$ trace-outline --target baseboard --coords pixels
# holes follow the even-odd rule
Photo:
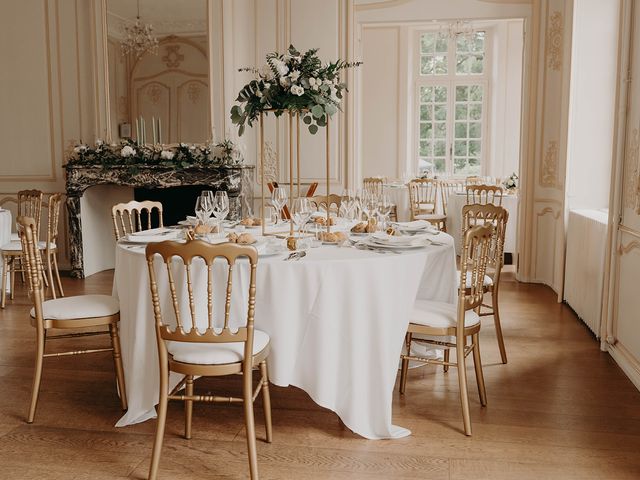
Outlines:
[[[640,392],[640,365],[620,343],[608,346],[608,352],[631,381]]]

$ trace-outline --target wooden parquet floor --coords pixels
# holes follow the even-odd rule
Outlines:
[[[394,423],[412,429],[413,436],[393,441],[369,441],[352,434],[333,413],[318,406],[300,389],[272,387],[274,443],[258,442],[261,479],[494,479],[640,479],[640,394],[608,355],[600,352],[596,340],[568,307],[556,303],[555,294],[546,287],[506,281],[502,288],[502,315],[510,364],[501,365],[491,318],[487,317],[480,337],[488,396],[488,408],[480,407],[471,370],[469,382],[474,437],[463,436],[455,369],[446,374],[432,366],[411,370],[405,398],[396,393],[393,407]],[[64,480],[146,479],[156,421],[123,428],[113,427],[121,413],[115,392],[112,360],[108,354],[46,359],[39,405],[34,425],[24,423],[31,384],[35,332],[28,322],[29,304],[21,285],[17,297],[0,315],[0,478]],[[182,439],[183,423],[182,404],[170,404],[160,475],[161,479],[236,479],[249,477],[241,407],[234,406],[195,405],[192,440]],[[103,272],[83,281],[65,278],[66,294],[111,292],[112,272]],[[240,393],[240,378],[200,382],[199,390]],[[89,347],[106,345],[107,337],[80,340]],[[262,412],[258,401],[256,416],[259,437],[263,437]]]

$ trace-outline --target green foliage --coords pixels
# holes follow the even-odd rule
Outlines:
[[[362,62],[347,62],[340,60],[323,65],[317,54],[318,49],[311,49],[301,54],[292,44],[285,54],[274,52],[266,55],[266,65],[260,69],[244,68],[239,70],[253,73],[256,77],[241,89],[236,99],[239,104],[231,107],[230,116],[233,124],[238,125],[239,136],[243,134],[247,125],[251,127],[262,113],[273,112],[277,118],[285,112],[300,113],[311,134],[317,133],[319,127],[325,127],[329,118],[340,110],[340,104],[347,85],[340,80],[340,71],[360,66]]]

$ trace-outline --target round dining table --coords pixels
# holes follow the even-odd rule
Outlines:
[[[11,242],[12,217],[10,210],[0,208],[0,247]],[[8,293],[10,290],[10,283],[11,283],[7,277],[6,288]],[[3,275],[9,275],[9,272],[2,272]]]
[[[454,303],[457,295],[456,265],[453,238],[441,232],[437,243],[410,250],[387,252],[343,246],[324,246],[308,249],[300,260],[286,260],[288,253],[259,257],[256,280],[255,327],[270,335],[271,348],[268,359],[270,379],[277,386],[296,386],[307,392],[316,403],[335,412],[349,429],[368,439],[387,439],[408,436],[411,431],[392,423],[392,400],[399,359],[411,309],[416,299],[422,299]],[[159,392],[159,372],[155,327],[144,247],[118,244],[116,248],[114,291],[120,302],[120,333],[129,411],[117,422],[118,427],[154,419]],[[234,268],[231,325],[236,327],[246,322],[249,270],[247,261]],[[198,310],[196,324],[206,324],[206,267],[196,264],[192,267]],[[214,305],[221,306],[226,282],[223,262],[213,275],[221,291],[214,290]],[[157,276],[164,311],[171,310],[166,274]],[[172,372],[169,388],[174,388],[182,378]],[[158,257],[154,268],[160,268],[161,262]],[[180,302],[187,302],[185,290]]]

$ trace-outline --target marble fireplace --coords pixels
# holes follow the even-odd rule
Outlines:
[[[191,167],[180,170],[156,165],[140,166],[116,166],[108,167],[72,164],[67,164],[66,169],[67,206],[69,215],[71,273],[73,277],[82,278],[102,269],[111,268],[115,241],[110,214],[111,207],[115,202],[147,198],[152,199],[170,199],[172,216],[180,215],[176,212],[192,212],[194,205],[193,197],[198,188],[205,190],[227,190],[230,201],[229,219],[239,219],[249,211],[253,203],[252,183],[255,167],[248,165],[204,167]],[[100,256],[100,262],[91,261],[93,256]]]

